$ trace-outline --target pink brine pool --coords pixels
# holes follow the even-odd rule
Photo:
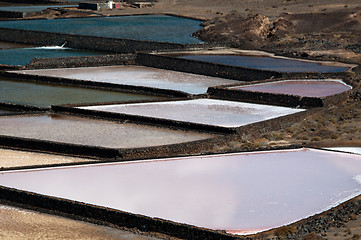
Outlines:
[[[130,212],[218,230],[225,230],[231,233],[242,234],[264,230],[288,224],[326,210],[360,194],[361,190],[361,155],[310,149],[298,149],[295,150],[272,151],[191,157],[119,163],[99,164],[80,166],[0,172],[0,184],[4,186],[51,196],[68,199]]]
[[[248,85],[243,86],[231,87],[228,89],[237,90],[241,90],[255,92],[260,92],[280,94],[295,95],[305,97],[325,97],[333,95],[343,93],[353,88],[339,80],[313,80],[289,80]]]

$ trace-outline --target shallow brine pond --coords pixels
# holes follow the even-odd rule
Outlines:
[[[294,95],[305,97],[325,97],[345,92],[353,88],[339,80],[318,80],[314,79],[312,80],[289,80],[248,85],[234,87],[230,87],[229,89],[236,90],[241,90],[255,92],[261,92],[281,94]]]
[[[268,229],[294,222],[331,208],[361,193],[361,155],[318,150],[301,149],[292,150],[245,153],[167,159],[122,163],[98,164],[85,166],[6,172],[0,173],[0,184],[4,186],[87,203],[188,224],[240,234]]]
[[[350,68],[344,67],[340,67],[323,65],[320,63],[303,61],[291,59],[280,58],[261,56],[253,56],[231,55],[202,54],[195,54],[193,55],[185,55],[177,56],[180,58],[199,61],[215,63],[248,68],[281,72],[315,72],[319,73],[328,72],[342,72],[347,70]]]
[[[31,82],[13,81],[0,79],[0,102],[10,103],[40,107],[48,107],[52,105],[72,104],[104,102],[125,101],[155,100],[165,99],[162,97],[147,95],[128,93],[108,91],[93,89],[63,86],[59,85],[54,85]]]
[[[7,21],[0,21],[0,27],[7,28],[13,28],[17,29],[41,31],[93,36],[116,38],[164,42],[185,43],[189,44],[194,43],[201,43],[201,41],[191,36],[195,32],[201,28],[200,21],[184,18],[162,15],[140,15],[136,16],[99,17],[93,18],[75,18],[61,19],[39,20]]]
[[[0,64],[11,65],[25,65],[30,63],[32,59],[37,58],[49,58],[64,57],[87,56],[100,55],[104,55],[105,53],[89,51],[75,49],[59,47],[42,47],[20,48],[4,49],[0,49]]]
[[[120,84],[136,86],[142,86],[161,89],[167,89],[181,91],[191,94],[203,94],[207,92],[208,87],[214,86],[235,84],[241,82],[232,80],[187,73],[180,72],[146,67],[142,66],[112,66],[108,67],[99,67],[77,68],[34,70],[29,70],[13,71],[19,73],[43,76],[48,76],[65,78],[105,83]]]
[[[178,121],[226,127],[238,127],[249,124],[287,115],[304,111],[303,109],[296,109],[290,108],[238,102],[209,99],[198,99],[194,100],[147,103],[110,105],[82,107],[80,108],[115,113],[122,113],[132,115],[137,115],[156,118],[160,118]]]
[[[0,11],[20,12],[40,12],[46,9],[51,8],[57,8],[72,7],[76,7],[76,5],[41,5],[39,6],[23,6],[5,7],[0,7]]]
[[[181,143],[186,142],[200,140],[214,137],[216,135],[193,132],[175,130],[144,125],[139,125],[131,123],[119,123],[108,121],[91,119],[61,115],[45,115],[9,116],[0,118],[0,135],[50,141],[55,142],[112,148],[130,148],[147,147]]]

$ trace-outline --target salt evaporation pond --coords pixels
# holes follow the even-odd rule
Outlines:
[[[16,48],[32,47],[29,45],[22,44],[16,43],[12,43],[0,41],[0,49]]]
[[[145,116],[149,117],[166,119],[178,121],[226,127],[237,127],[274,118],[283,116],[303,111],[306,111],[303,109],[295,109],[291,108],[248,103],[227,101],[210,99],[196,99],[194,100],[175,101],[150,103],[128,104],[108,105],[79,107],[83,109],[93,110],[116,113]]]
[[[229,87],[229,89],[236,90],[241,90],[255,92],[261,92],[281,94],[294,95],[305,97],[324,97],[342,93],[352,89],[352,87],[344,83],[340,80],[329,80],[331,79],[323,80],[312,79],[304,80],[289,80],[273,82],[263,83],[233,87]]]
[[[193,55],[184,55],[178,56],[178,58],[208,62],[248,68],[281,72],[315,72],[319,73],[328,72],[342,72],[350,69],[346,67],[340,67],[323,65],[320,63],[281,58],[261,56],[253,56],[231,55],[204,54],[195,54]]]
[[[133,232],[108,227],[71,219],[63,217],[37,212],[31,210],[0,204],[1,233],[2,239],[98,239],[117,240],[121,239],[138,240],[156,240],[157,238],[144,236]]]
[[[345,152],[359,154],[361,155],[361,147],[329,147],[324,149],[335,150]]]
[[[77,18],[59,19],[37,20],[7,21],[0,21],[0,27],[18,29],[72,34],[105,37],[126,39],[143,40],[163,42],[182,43],[186,44],[201,43],[201,41],[191,36],[191,35],[202,27],[200,25],[201,21],[178,17],[163,15],[139,15],[135,16],[100,17],[88,18]]]
[[[47,165],[56,164],[73,163],[88,162],[93,160],[91,159],[80,158],[50,154],[40,153],[36,152],[24,151],[5,149],[0,148],[0,168],[19,167],[31,166],[36,165]]]
[[[166,159],[121,163],[99,164],[80,166],[5,172],[0,173],[0,184],[4,186],[37,193],[96,205],[197,226],[240,234],[265,230],[294,222],[324,211],[358,195],[361,193],[361,155],[309,149],[299,149],[297,150],[269,151]]]
[[[112,66],[108,67],[98,67],[76,68],[56,69],[28,70],[10,71],[13,72],[34,75],[66,78],[96,82],[117,84],[149,87],[161,89],[168,89],[182,91],[191,94],[203,94],[207,92],[208,87],[223,85],[228,85],[240,83],[240,81],[226,79],[193,74],[167,70],[153,68],[141,66]]]
[[[62,115],[45,115],[9,116],[0,118],[0,135],[15,137],[27,138],[72,144],[76,144],[112,148],[130,148],[147,147],[181,143],[186,142],[200,140],[215,137],[215,135],[202,133],[172,130],[173,129],[155,127],[146,125],[139,125],[131,123],[119,123],[102,120],[98,120]]]
[[[0,11],[18,12],[40,12],[46,9],[51,8],[57,8],[72,7],[76,7],[76,5],[38,5],[40,6],[37,5],[33,6],[20,6],[4,7],[0,7]]]
[[[11,65],[25,65],[30,63],[32,59],[37,58],[49,58],[64,57],[87,56],[100,55],[104,55],[105,53],[90,51],[74,49],[54,46],[55,47],[40,47],[20,48],[4,49],[0,49],[0,64]]]
[[[39,107],[48,107],[52,105],[72,104],[104,102],[125,101],[155,100],[164,99],[163,97],[147,95],[128,93],[108,91],[93,89],[55,85],[31,82],[27,82],[7,80],[0,79],[0,102],[28,105]]]

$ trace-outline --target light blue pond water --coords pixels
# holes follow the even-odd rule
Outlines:
[[[62,19],[40,20],[6,21],[0,21],[0,27],[51,32],[64,33],[70,33],[74,34],[104,37],[154,41],[163,42],[181,43],[186,44],[201,43],[201,41],[191,36],[192,33],[200,29],[200,25],[201,21],[171,16],[155,15],[148,16],[144,15],[140,16],[101,17],[91,18],[76,18]]]
[[[0,49],[0,64],[11,65],[25,65],[29,63],[34,58],[48,58],[61,57],[84,56],[88,56],[105,54],[106,53],[87,51],[74,49],[55,47],[38,47],[34,48],[22,48],[4,49]]]
[[[21,12],[40,12],[48,8],[68,7],[72,7],[76,5],[44,5],[42,6],[25,6],[7,7],[0,7],[0,11]]]
[[[284,72],[315,72],[319,73],[328,72],[342,72],[347,70],[349,68],[343,67],[339,67],[322,65],[318,63],[310,62],[306,62],[297,60],[277,58],[258,56],[252,56],[230,55],[200,55],[189,55],[179,56],[179,58],[215,63],[241,67],[257,69],[273,71]]]

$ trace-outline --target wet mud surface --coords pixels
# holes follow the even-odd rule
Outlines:
[[[119,123],[101,120],[97,120],[61,115],[40,115],[38,116],[9,116],[0,118],[0,135],[51,141],[57,142],[104,147],[109,148],[131,148],[155,146],[180,143],[205,139],[211,138],[215,136],[210,134],[192,132],[180,131],[169,129],[143,125],[138,125],[130,123]]]

